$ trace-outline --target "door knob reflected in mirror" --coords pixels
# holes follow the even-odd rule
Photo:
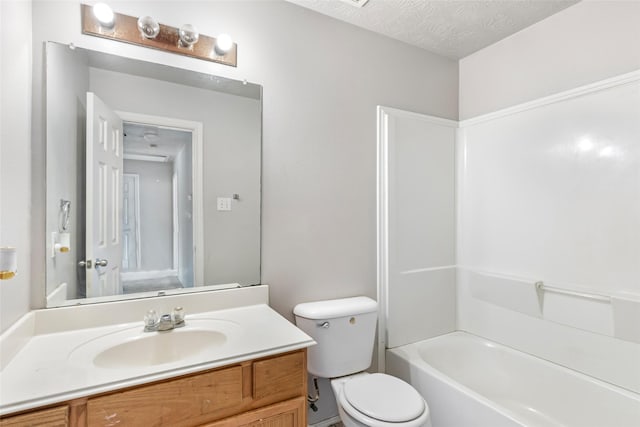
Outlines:
[[[95,262],[95,266],[98,267],[105,267],[108,265],[108,261],[109,260],[105,259],[96,258]]]
[[[91,260],[82,260],[78,262],[78,266],[82,268],[84,268],[91,269],[94,264]],[[109,264],[107,259],[103,259],[97,258],[95,261],[95,267],[105,267]]]

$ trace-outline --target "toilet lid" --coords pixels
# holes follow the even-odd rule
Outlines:
[[[350,405],[362,413],[377,420],[393,422],[407,422],[419,417],[425,410],[424,399],[412,386],[397,378],[389,375],[377,373],[360,377],[346,382],[343,390],[344,396]]]

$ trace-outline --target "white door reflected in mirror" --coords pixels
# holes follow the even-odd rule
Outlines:
[[[122,294],[120,278],[120,261],[122,257],[121,214],[123,164],[123,123],[119,116],[94,94],[87,92],[87,108],[86,179],[87,183],[86,200],[86,260],[96,260],[92,263],[85,263],[86,273],[86,297]]]

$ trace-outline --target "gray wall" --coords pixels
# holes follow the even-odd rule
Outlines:
[[[3,331],[29,310],[29,305],[31,276],[30,271],[32,255],[31,250],[31,156],[31,72],[32,50],[31,42],[32,8],[30,2],[0,1],[0,246],[15,246],[18,251],[18,275],[12,279],[0,282],[0,331]],[[40,199],[38,205],[41,213],[35,217],[41,218],[44,207],[44,199]],[[44,280],[40,280],[41,297],[44,298]],[[44,258],[40,258],[40,266],[44,269]],[[44,233],[38,236],[44,244]]]
[[[89,89],[89,75],[86,56],[60,45],[51,45],[47,58],[47,66],[52,72],[48,74],[47,91],[47,109],[48,119],[51,124],[47,129],[46,140],[56,148],[47,151],[47,176],[46,225],[47,235],[59,231],[60,199],[71,201],[71,214],[69,224],[69,232],[71,236],[71,247],[69,253],[57,253],[54,258],[47,256],[47,294],[51,293],[59,284],[67,283],[67,298],[78,298],[78,270],[76,266],[79,259],[84,259],[85,247],[84,221],[85,203],[84,195],[85,169],[80,166],[84,164],[84,145],[86,130],[86,94]],[[47,254],[51,253],[52,240],[48,238],[47,243]]]
[[[124,173],[135,174],[139,175],[140,237],[140,244],[141,264],[136,271],[172,270],[173,258],[173,226],[172,187],[173,163],[165,163],[130,160],[124,160]]]
[[[448,118],[457,118],[457,62],[446,59],[281,1],[257,2],[127,2],[110,2],[118,12],[134,15],[151,14],[167,24],[194,23],[203,34],[231,33],[239,44],[239,65],[234,68],[82,35],[78,2],[34,2],[35,90],[39,90],[40,75],[39,53],[42,40],[73,42],[79,46],[259,83],[264,86],[262,258],[262,282],[270,285],[271,305],[290,319],[293,306],[298,302],[363,294],[376,297],[375,205],[376,105],[383,104]],[[43,263],[34,265],[34,280],[37,284],[44,269]],[[43,124],[39,109],[35,108],[34,125],[40,130]],[[42,150],[40,139],[36,136],[35,149]],[[36,176],[36,185],[42,185],[42,179]],[[43,259],[36,253],[35,260]]]
[[[505,39],[462,59],[460,63],[460,119],[466,119],[617,75],[640,69],[640,2],[624,1],[583,1]]]
[[[42,151],[43,116],[40,111],[41,67],[39,55],[41,41],[72,42],[82,47],[263,84],[262,230],[261,281],[270,286],[270,303],[277,311],[292,320],[292,307],[299,302],[359,295],[376,296],[376,105],[384,105],[454,119],[458,118],[458,63],[454,61],[344,23],[283,1],[149,2],[109,2],[116,11],[135,16],[151,14],[161,22],[174,25],[189,21],[209,36],[225,32],[233,35],[239,47],[239,67],[233,68],[80,34],[79,1],[63,2],[34,2],[34,150]],[[38,286],[44,276],[43,247],[37,247],[33,257],[34,305],[40,305]],[[335,414],[335,408],[324,403],[320,413],[310,414],[312,422]],[[45,183],[36,166],[34,178],[37,187]],[[34,229],[34,242],[39,242],[44,232]],[[225,194],[240,191],[228,189]]]

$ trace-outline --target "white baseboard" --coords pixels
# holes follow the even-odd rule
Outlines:
[[[121,280],[136,280],[155,279],[159,279],[164,277],[173,276],[177,276],[178,273],[177,270],[168,269],[166,270],[157,270],[143,271],[121,272]]]
[[[325,420],[323,420],[317,423],[308,425],[308,427],[327,427],[333,424],[340,422],[341,420],[339,416],[336,416]]]

